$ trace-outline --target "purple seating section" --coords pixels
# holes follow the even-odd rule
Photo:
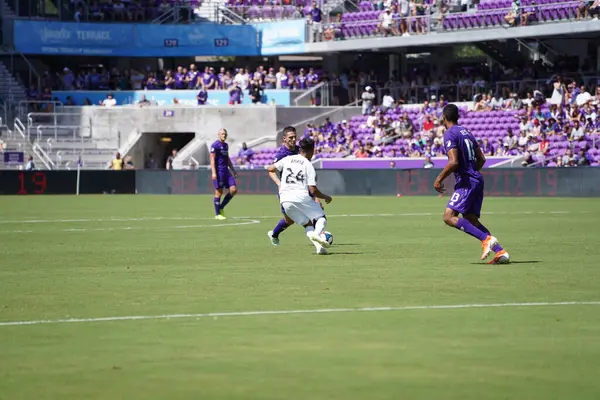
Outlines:
[[[475,12],[447,14],[442,23],[443,30],[450,31],[464,29],[495,27],[505,24],[504,19],[511,7],[511,0],[483,0]],[[295,9],[295,5],[300,5],[303,9],[305,14],[309,13],[311,1],[307,0],[297,0],[290,5],[270,5],[270,1],[262,0],[244,0],[240,3],[233,0],[226,3],[233,11],[251,20],[273,20],[291,18]],[[522,0],[522,12],[529,13],[526,23],[561,21],[575,18],[580,1],[550,0],[538,0],[535,5],[533,0]],[[376,30],[382,10],[378,10],[375,3],[363,0],[359,5],[359,12],[344,13],[339,27],[344,38],[368,37],[376,34]],[[423,29],[431,23],[437,22],[437,18],[428,15],[407,19],[409,32],[417,32]],[[401,20],[400,14],[394,14],[394,20]]]
[[[519,133],[519,122],[514,111],[471,112],[462,107],[461,112],[461,124],[470,129],[476,138],[482,140],[487,138],[494,149],[494,155],[502,145],[498,143],[507,136],[507,129],[511,128],[517,137]],[[587,156],[593,166],[598,166],[600,162],[600,132],[586,136],[585,140],[572,142],[562,135],[556,135],[548,136],[549,148],[547,159],[552,160],[559,156],[563,156],[570,147],[575,155],[582,149],[589,148]],[[375,143],[373,129],[364,127],[368,116],[359,115],[352,118],[348,123],[350,128],[349,145],[345,147],[345,152],[341,153],[327,152],[322,143],[317,143],[318,153],[314,158],[339,158],[344,157],[357,150],[359,145],[371,142]],[[419,108],[412,108],[400,109],[385,113],[394,120],[398,120],[406,112],[413,123],[416,132],[414,138],[421,134],[420,130],[423,115]],[[385,145],[379,144],[383,157],[401,157],[400,150],[411,151],[411,139],[395,139],[394,143]],[[277,149],[264,149],[256,152],[252,160],[252,166],[266,166],[272,163]],[[433,156],[444,156],[443,147],[437,152],[433,151]],[[321,130],[327,141],[331,133]],[[512,155],[518,155],[518,151],[514,150]],[[534,154],[534,161],[538,160]],[[309,135],[307,130],[305,136]]]

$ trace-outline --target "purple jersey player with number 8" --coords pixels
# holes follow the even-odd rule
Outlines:
[[[218,133],[218,140],[211,145],[210,152],[211,175],[215,191],[214,199],[215,219],[223,220],[226,219],[224,212],[225,207],[237,193],[236,181],[237,173],[229,157],[228,146],[226,142],[228,134],[226,129],[222,128]],[[221,203],[221,197],[225,188],[229,191]]]
[[[444,134],[444,144],[448,158],[448,163],[434,183],[435,190],[441,193],[445,192],[443,182],[450,174],[454,173],[456,181],[453,193],[447,205],[443,218],[447,225],[454,227],[480,240],[482,244],[482,253],[481,260],[485,260],[491,252],[495,252],[495,257],[487,264],[505,264],[509,262],[509,254],[501,247],[496,238],[492,236],[489,230],[479,221],[484,196],[484,182],[482,174],[479,172],[485,163],[485,157],[471,132],[458,124],[459,112],[457,105],[449,104],[443,108],[443,123],[447,130]],[[459,213],[463,217],[458,217]]]

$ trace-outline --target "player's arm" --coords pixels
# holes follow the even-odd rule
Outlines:
[[[450,175],[458,169],[459,165],[458,156],[458,152],[457,148],[451,148],[447,153],[448,158],[448,162],[442,171],[438,176],[434,184],[434,189],[440,193],[444,193],[445,191],[443,184],[443,181]]]
[[[230,169],[234,176],[235,177],[237,177],[237,173],[232,162],[230,157],[228,157],[228,165]]]
[[[480,171],[483,167],[486,161],[485,155],[484,154],[479,146],[477,146],[475,150],[476,157],[476,161],[475,170]]]
[[[267,168],[268,172],[268,174],[271,179],[277,186],[278,188],[280,185],[280,181],[278,171],[281,171],[281,169],[278,169],[277,164],[280,162],[276,161],[275,162],[275,163],[271,165]]]
[[[210,162],[212,179],[214,180],[217,179],[217,176],[215,164],[215,159],[214,148],[211,148],[210,157]]]
[[[321,192],[316,185],[316,172],[311,163],[307,168],[307,183],[310,194],[315,198],[322,199],[328,204],[332,201],[331,197]]]

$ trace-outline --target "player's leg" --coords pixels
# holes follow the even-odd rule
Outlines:
[[[224,219],[224,217],[220,215],[221,198],[223,193],[223,192],[222,188],[218,187],[219,183],[215,181],[214,183],[215,187],[214,197],[213,201],[215,212],[215,218],[218,219]]]
[[[318,254],[327,254],[325,249],[325,253],[323,253],[324,250],[320,244],[314,242],[312,238],[314,235],[314,227],[311,219],[307,216],[299,203],[291,202],[283,202],[282,205],[286,216],[291,219],[297,224],[304,227],[307,238],[314,244]]]
[[[303,213],[308,217],[310,221],[314,221],[314,230],[311,236],[312,241],[317,243],[326,248],[331,246],[323,236],[327,222],[324,212],[319,203],[312,200],[307,201],[307,202],[299,204],[299,206]]]
[[[228,192],[224,198],[220,205],[220,215],[225,216],[224,211],[223,211],[225,207],[232,199],[237,193],[237,188],[235,179],[233,176],[229,175],[226,179],[225,186],[228,190]]]
[[[476,238],[482,242],[486,241],[490,235],[482,231],[472,224],[468,219],[457,216],[460,214],[464,215],[467,214],[470,209],[473,195],[470,188],[459,188],[454,192],[449,201],[443,216],[443,219],[446,224],[462,231]]]
[[[279,245],[279,235],[290,226],[294,224],[294,222],[291,218],[286,215],[285,211],[282,206],[281,210],[283,217],[277,224],[273,230],[268,232],[268,237],[270,238],[272,245]]]

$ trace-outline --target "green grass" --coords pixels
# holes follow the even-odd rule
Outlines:
[[[28,320],[243,311],[529,302],[600,301],[598,199],[486,198],[484,222],[506,247],[515,263],[507,266],[488,266],[479,262],[480,243],[467,235],[443,226],[441,215],[447,199],[418,197],[392,198],[357,197],[337,199],[327,207],[336,243],[327,257],[316,256],[300,228],[294,226],[282,235],[282,247],[272,247],[264,234],[276,224],[279,209],[275,196],[238,196],[228,209],[229,216],[247,216],[258,223],[232,225],[250,220],[228,220],[226,225],[211,219],[212,198],[201,196],[0,197],[0,322]],[[283,315],[265,315],[0,326],[0,399],[312,399],[600,399],[600,305],[572,305],[568,306],[412,310]],[[395,214],[391,216],[349,216],[345,214]],[[129,221],[106,221],[111,218],[141,218]],[[34,218],[51,222],[26,223]]]

